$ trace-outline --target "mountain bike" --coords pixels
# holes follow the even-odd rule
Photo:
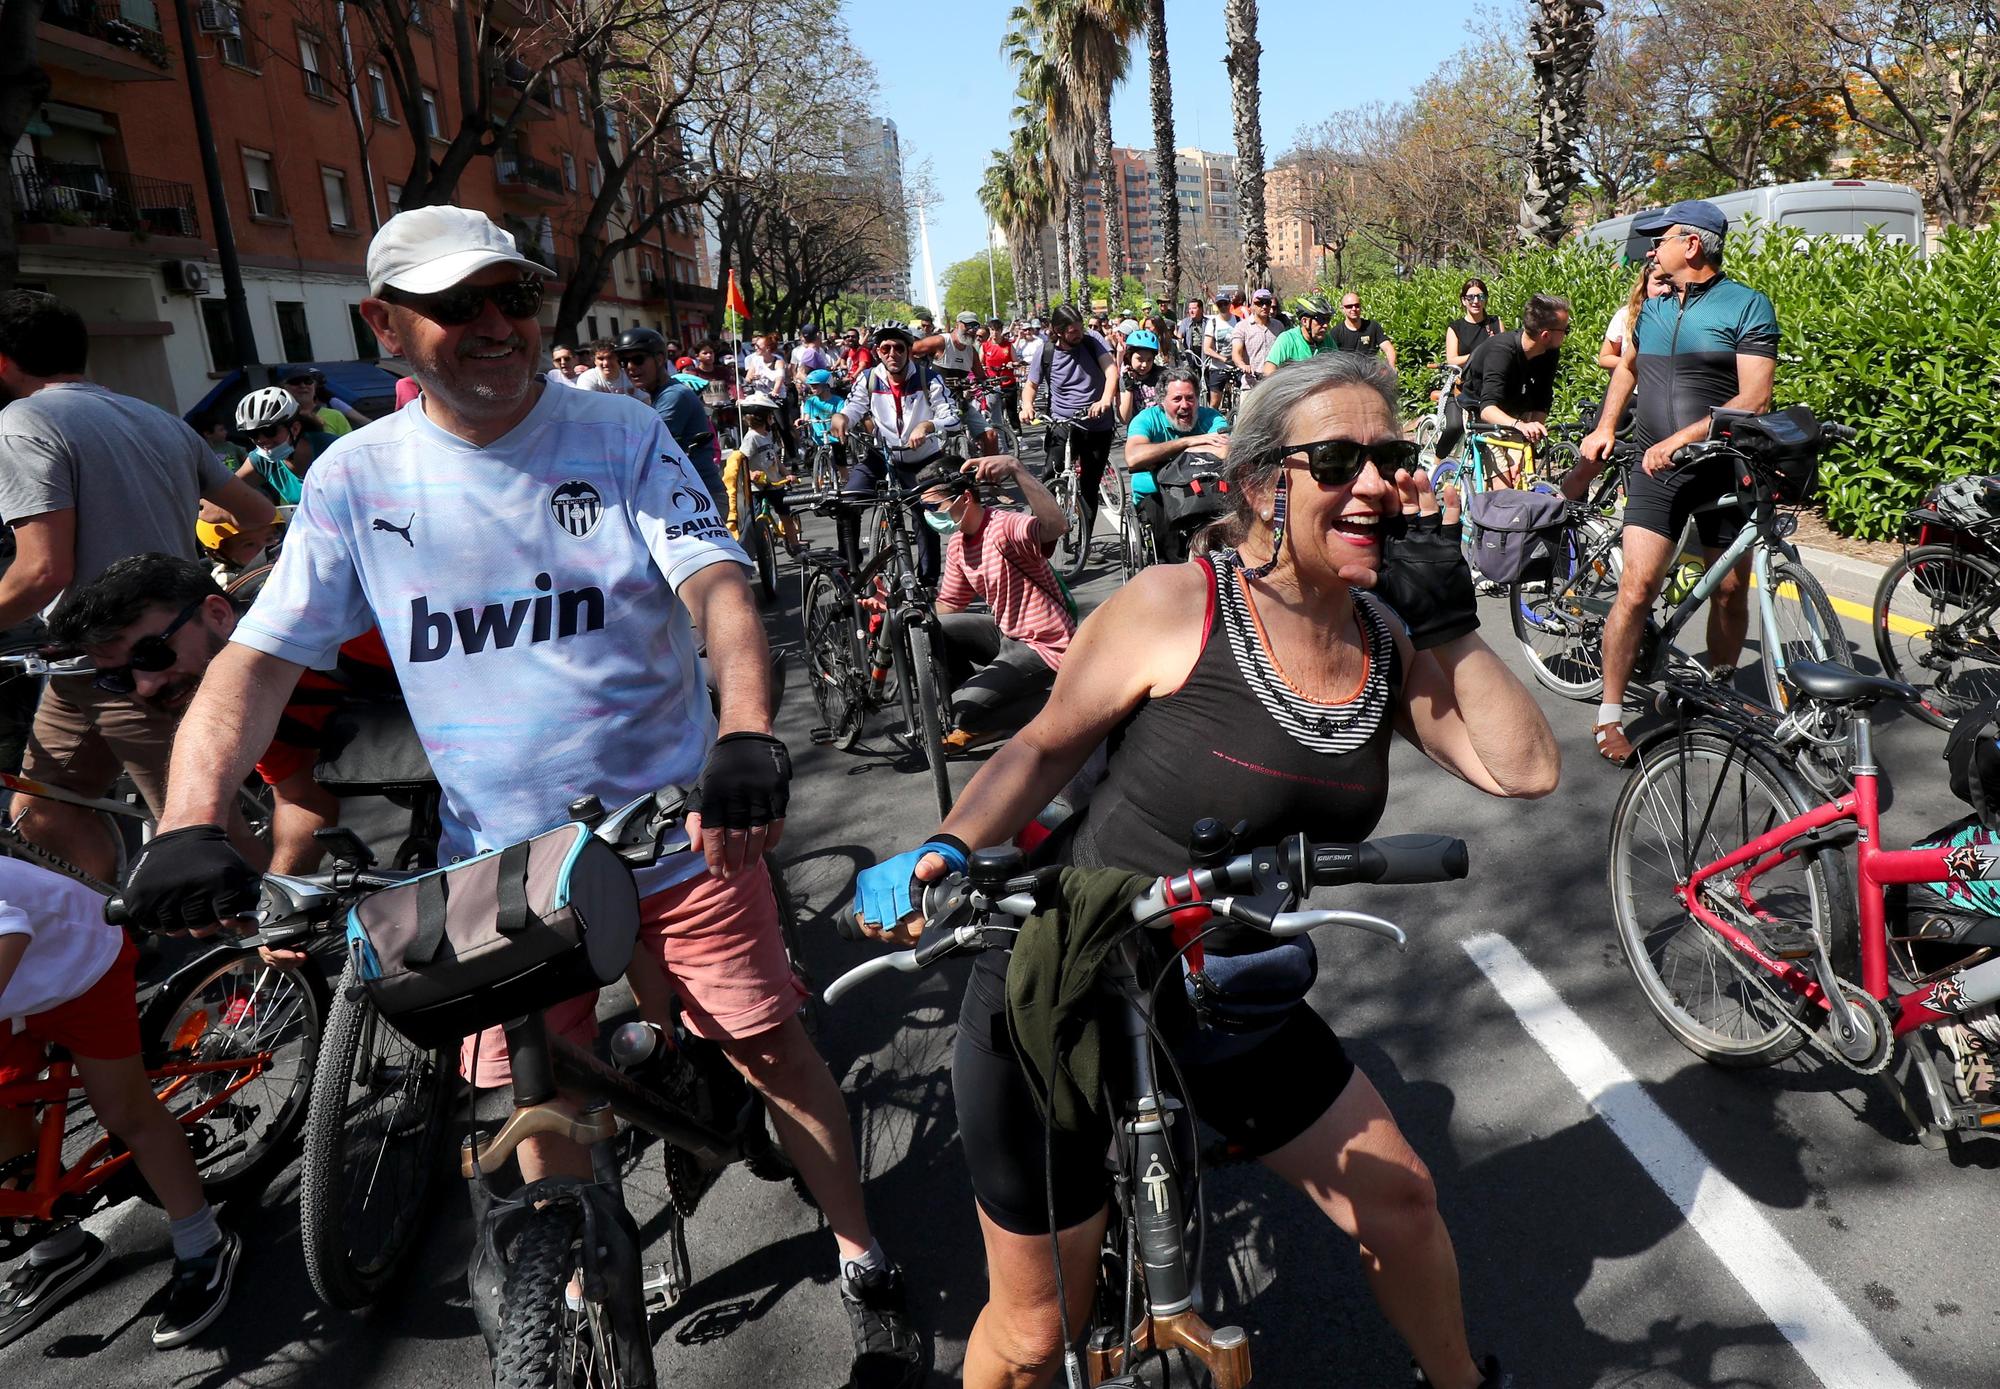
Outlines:
[[[1910,708],[1927,722],[1945,729],[1974,706],[2000,694],[2000,633],[1994,618],[2000,610],[2000,479],[1968,476],[1941,485],[1908,519],[1917,529],[1919,544],[1906,550],[1885,572],[1874,597],[1872,621],[1876,649],[1885,673],[1915,687],[1919,695]]]
[[[1713,1065],[1736,1068],[1768,1066],[1810,1046],[1825,1059],[1864,1077],[1885,1071],[1901,1038],[1930,1112],[1923,1116],[1899,1093],[1905,1114],[1927,1146],[1942,1146],[1948,1136],[2000,1135],[2000,1104],[1949,1091],[1939,1073],[1937,1027],[1992,1019],[2000,988],[2000,917],[1950,921],[1888,905],[1891,885],[1956,884],[2000,878],[2000,852],[1983,845],[1892,850],[1881,847],[1880,806],[1884,781],[1872,747],[1873,706],[1918,698],[1911,686],[1818,661],[1796,660],[1785,672],[1796,693],[1791,719],[1813,704],[1838,708],[1854,788],[1823,802],[1796,776],[1769,711],[1702,682],[1670,682],[1660,702],[1676,723],[1645,740],[1612,816],[1609,881],[1618,940],[1648,1005],[1675,1039]],[[1918,952],[1944,948],[1942,965]]]
[[[1298,909],[1311,887],[1355,883],[1425,883],[1464,878],[1468,861],[1463,841],[1428,835],[1393,836],[1360,844],[1314,845],[1298,834],[1274,846],[1240,850],[1232,833],[1214,819],[1197,823],[1190,838],[1191,871],[1158,879],[1132,904],[1132,918],[1096,981],[1109,1009],[1105,1039],[1123,1038],[1131,1050],[1121,1092],[1113,1095],[1112,1208],[1100,1257],[1094,1310],[1084,1341],[1090,1385],[1137,1385],[1131,1377],[1144,1361],[1178,1351],[1197,1361],[1216,1389],[1240,1389],[1251,1382],[1249,1337],[1240,1327],[1209,1327],[1199,1313],[1203,1214],[1199,1157],[1191,1141],[1196,1123],[1171,1053],[1162,1045],[1153,1019],[1157,980],[1178,978],[1175,959],[1164,969],[1149,963],[1137,940],[1141,929],[1171,927],[1179,953],[1199,961],[1200,938],[1228,923],[1283,939],[1333,924],[1350,927],[1406,945],[1401,929],[1377,917],[1338,909]],[[919,972],[947,958],[1012,947],[1028,918],[1062,902],[1067,875],[1111,871],[1047,868],[1023,873],[1020,851],[1009,847],[976,851],[965,874],[929,885],[924,896],[925,931],[917,948],[875,957],[844,975],[825,992],[829,1005],[876,974]],[[1085,1382],[1070,1349],[1069,1384]],[[1066,1306],[1058,1257],[1056,1306]],[[1063,1344],[1076,1346],[1064,1312]],[[1160,1075],[1162,1059],[1173,1083]]]
[[[1065,518],[1063,578],[1071,583],[1078,580],[1086,563],[1097,516],[1108,516],[1119,528],[1123,547],[1128,512],[1125,471],[1115,458],[1107,459],[1099,484],[1097,504],[1094,512],[1084,510],[1082,473],[1071,444],[1074,434],[1083,424],[1081,417],[1058,417],[1048,421],[1049,444],[1060,454],[1050,456],[1046,482]]]
[[[886,537],[866,560],[856,565],[850,556],[811,548],[801,558],[807,577],[801,606],[807,675],[822,723],[812,731],[814,740],[852,751],[871,710],[899,703],[906,748],[924,761],[940,813],[948,812],[953,797],[943,740],[949,719],[948,684],[941,655],[931,594],[918,577],[916,541],[910,527],[909,508],[920,501],[922,489],[898,490],[886,484],[881,492],[817,494],[809,500],[814,510],[837,518],[857,515],[883,499],[880,525]]]
[[[1663,588],[1642,635],[1632,679],[1639,686],[1657,685],[1671,671],[1699,675],[1703,668],[1673,643],[1740,560],[1750,558],[1768,706],[1781,715],[1790,713],[1795,691],[1784,673],[1797,659],[1849,663],[1851,650],[1830,600],[1788,539],[1796,527],[1796,515],[1779,509],[1797,505],[1808,494],[1820,451],[1854,432],[1796,409],[1764,417],[1716,410],[1718,437],[1679,449],[1675,466],[1693,467],[1721,461],[1736,469],[1738,489],[1697,510],[1747,512],[1739,531],[1721,555],[1684,586]],[[1622,576],[1622,530],[1592,505],[1572,506],[1565,527],[1551,543],[1551,574],[1539,592],[1524,581],[1510,597],[1511,618],[1536,681],[1557,693],[1582,701],[1596,700],[1604,687],[1600,639]],[[1845,706],[1815,702],[1791,726],[1800,773],[1824,791],[1844,783],[1847,734]],[[1614,446],[1613,458],[1637,467],[1637,446]],[[1785,433],[1781,442],[1765,443],[1759,429]]]
[[[291,1155],[291,1143],[307,1113],[308,1094],[328,1003],[326,986],[315,973],[288,973],[265,966],[247,944],[209,950],[176,971],[150,998],[141,1013],[142,1058],[154,1090],[185,1131],[206,1191],[212,1201],[257,1190]],[[13,1260],[55,1229],[136,1195],[154,1201],[128,1152],[99,1125],[68,1054],[57,1048],[44,1078],[0,1085],[0,1106],[35,1111],[38,1138],[32,1151],[0,1164],[0,1261]]]

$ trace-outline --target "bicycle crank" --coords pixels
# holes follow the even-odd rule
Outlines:
[[[1878,1000],[1857,986],[1843,980],[1838,982],[1846,1010],[1830,1009],[1818,1040],[1828,1056],[1858,1074],[1866,1076],[1878,1074],[1886,1068],[1893,1056],[1895,1037],[1886,1011]]]

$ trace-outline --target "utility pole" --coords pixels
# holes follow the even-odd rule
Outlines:
[[[993,251],[994,229],[989,219],[986,224],[986,255],[989,271],[989,286],[990,316],[995,319],[999,318],[997,302],[997,279]]]
[[[257,350],[228,208],[195,45],[196,39],[190,12],[191,0],[175,0],[176,20],[209,207],[232,337],[236,340],[240,362],[247,383],[258,384],[250,373],[257,361]]]

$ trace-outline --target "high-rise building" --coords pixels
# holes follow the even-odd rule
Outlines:
[[[1270,266],[1275,270],[1316,271],[1323,256],[1323,244],[1318,237],[1318,221],[1314,210],[1316,190],[1326,175],[1304,167],[1296,159],[1280,159],[1265,174],[1265,204]]]
[[[417,144],[435,161],[459,128],[454,26],[413,3],[408,37],[421,72],[435,75],[407,110],[389,75],[369,59],[364,34],[343,32],[341,6],[304,0],[276,11],[220,0],[189,0],[211,129],[196,130],[187,85],[188,55],[151,0],[49,0],[36,29],[38,55],[52,85],[9,159],[21,254],[20,283],[54,293],[79,309],[92,330],[90,375],[109,387],[186,412],[238,364],[373,359],[380,350],[360,317],[366,248],[375,226],[400,209],[402,176]],[[493,57],[489,100],[505,114],[527,106],[506,148],[470,162],[457,181],[454,201],[489,213],[558,276],[543,309],[547,326],[576,263],[577,237],[603,178],[581,71],[570,64],[556,69],[557,81],[527,96],[528,70]],[[619,254],[576,327],[586,340],[645,325],[686,342],[708,334],[715,292],[698,212],[678,207],[639,246]],[[243,273],[254,343],[233,341],[198,150],[205,140],[219,155],[224,195]],[[672,193],[672,183],[634,177],[607,230],[614,237]],[[487,13],[529,26],[534,6],[496,0]],[[357,91],[344,88],[340,52],[355,53]],[[615,113],[599,114],[616,148],[626,138]]]
[[[877,190],[871,194],[893,212],[881,232],[880,268],[854,286],[855,291],[871,298],[909,301],[915,298],[909,270],[910,250],[902,215],[905,199],[899,135],[895,121],[886,118],[862,123],[849,135],[843,158],[849,176],[866,181]]]
[[[1170,188],[1160,176],[1153,151],[1113,147],[1112,176],[1117,188],[1125,231],[1125,273],[1141,278],[1155,290],[1164,261],[1164,198],[1174,195],[1180,203],[1180,233],[1184,262],[1192,261],[1187,252],[1196,246],[1233,247],[1239,242],[1235,156],[1191,148],[1178,149]],[[1085,255],[1091,275],[1110,278],[1109,250],[1102,212],[1103,188],[1095,172],[1085,184]]]

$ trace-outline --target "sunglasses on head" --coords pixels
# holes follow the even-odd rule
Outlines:
[[[155,673],[170,669],[179,657],[170,644],[170,638],[193,617],[206,600],[204,596],[189,603],[162,632],[140,636],[131,645],[125,665],[98,670],[95,680],[96,687],[106,692],[123,695],[133,694],[137,688],[133,672]]]
[[[461,284],[434,294],[414,294],[387,287],[384,297],[444,326],[464,326],[479,318],[489,300],[509,319],[522,320],[535,318],[544,299],[544,282],[537,276],[525,276],[518,280],[491,286]]]
[[[1368,463],[1373,462],[1384,477],[1393,477],[1396,470],[1414,467],[1419,454],[1419,446],[1413,441],[1400,439],[1369,443],[1348,439],[1330,439],[1282,446],[1281,456],[1288,459],[1295,455],[1303,455],[1309,473],[1316,482],[1332,486],[1344,486],[1356,480]]]

